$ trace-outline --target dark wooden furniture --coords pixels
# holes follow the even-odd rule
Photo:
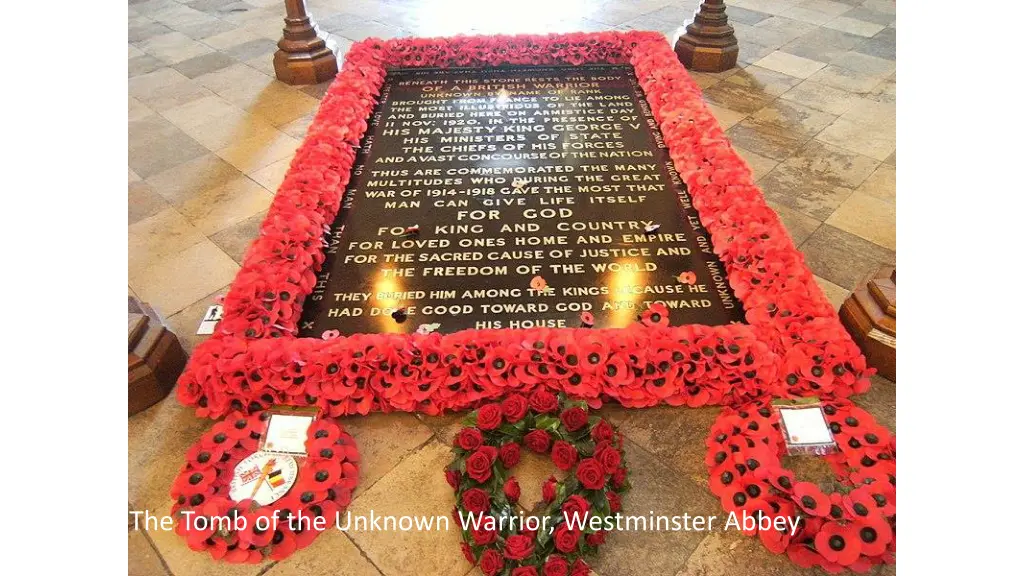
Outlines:
[[[895,267],[884,267],[879,270],[861,286],[856,289],[840,308],[840,318],[865,355],[870,366],[875,367],[880,375],[895,382],[896,378],[896,278]]]
[[[305,0],[285,0],[286,15],[282,38],[278,43],[279,50],[274,54],[274,66],[277,79],[288,84],[315,84],[332,79],[338,72],[337,60],[332,48],[319,32],[315,23],[307,14]]]
[[[686,33],[678,38],[675,44],[675,51],[681,61],[687,69],[703,72],[721,72],[736,66],[739,50],[733,27],[728,22],[724,0],[704,0],[695,14],[694,21],[686,26]]]
[[[186,363],[187,357],[175,335],[163,325],[157,313],[149,306],[129,296],[128,317],[128,415],[130,416],[151,406],[165,397],[173,388]]]

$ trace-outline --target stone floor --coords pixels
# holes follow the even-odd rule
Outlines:
[[[128,1],[128,199],[129,291],[155,306],[190,350],[200,339],[194,333],[205,308],[226,291],[327,86],[290,87],[274,80],[271,58],[283,24],[281,0]],[[723,74],[695,74],[716,116],[754,172],[769,202],[780,214],[827,295],[837,306],[863,277],[882,263],[895,263],[896,33],[894,0],[728,0],[728,13],[740,44],[740,66]],[[336,42],[340,58],[351,43],[369,37],[650,28],[670,35],[693,14],[698,0],[518,0],[506,6],[478,0],[308,0],[309,11]],[[312,546],[281,563],[238,567],[216,564],[191,550],[173,533],[128,531],[130,575],[246,574],[412,574],[463,575],[472,571],[459,553],[456,533],[325,533]],[[352,507],[355,512],[448,514],[453,499],[441,473],[457,418],[426,418],[403,413],[346,419],[364,457],[363,479]],[[701,442],[717,410],[658,409],[630,411],[611,406],[603,410],[626,434],[635,487],[625,501],[632,512],[720,514],[719,506],[707,491]],[[652,575],[783,574],[803,572],[782,557],[772,556],[756,541],[732,533],[615,533],[592,565],[600,575]],[[129,508],[165,514],[169,508],[168,489],[188,446],[211,424],[190,414],[171,398],[128,420]],[[872,391],[857,401],[895,430],[895,385],[877,377]],[[550,463],[528,460],[519,475],[525,487],[548,476]]]

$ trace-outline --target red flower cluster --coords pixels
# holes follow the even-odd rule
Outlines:
[[[460,431],[454,442],[455,461],[446,468],[446,479],[456,492],[456,507],[452,514],[463,530],[463,552],[469,562],[478,563],[486,576],[502,573],[548,576],[586,575],[590,569],[581,558],[604,542],[605,532],[591,524],[591,517],[607,518],[621,510],[621,495],[629,488],[628,473],[622,454],[622,438],[606,420],[589,415],[586,403],[569,401],[542,388],[534,391],[529,398],[513,393],[502,402],[486,404],[466,419],[468,427]],[[517,515],[513,506],[521,496],[518,481],[509,473],[520,460],[520,444],[538,453],[550,453],[555,466],[570,473],[561,484],[552,477],[543,487],[542,493],[547,506],[538,518],[548,518],[533,525],[498,524],[497,519]]]
[[[539,385],[595,401],[609,398],[626,406],[734,404],[762,394],[844,396],[866,390],[871,371],[821,292],[777,216],[765,203],[742,159],[735,153],[691,80],[662,36],[645,32],[585,34],[369,40],[351,46],[340,74],[331,87],[224,302],[225,310],[216,335],[198,347],[178,385],[178,398],[203,416],[220,417],[232,410],[258,409],[277,403],[320,406],[329,415],[398,410],[431,413],[472,407],[512,390],[528,391]],[[451,335],[363,335],[327,340],[295,337],[302,304],[323,261],[323,232],[336,215],[358,146],[389,66],[492,66],[508,64],[624,63],[632,63],[674,162],[726,268],[730,284],[745,306],[750,326],[664,328],[665,316],[649,309],[641,319],[648,329],[602,330],[467,331]]]
[[[179,517],[175,529],[194,551],[209,551],[213,558],[235,563],[259,563],[265,558],[279,560],[310,544],[319,533],[309,520],[325,516],[328,527],[334,523],[335,514],[348,506],[357,483],[359,455],[353,439],[337,425],[327,420],[317,420],[310,426],[306,444],[308,455],[300,465],[295,483],[285,496],[268,506],[260,506],[250,499],[236,502],[229,497],[230,485],[236,464],[258,449],[260,439],[266,428],[264,413],[244,414],[235,412],[213,426],[187,453],[187,462],[171,487],[171,495],[175,500],[171,514]],[[225,522],[210,519],[241,517],[245,519],[244,528],[235,531],[231,527],[242,527],[243,522]],[[299,515],[306,520],[300,522],[291,520]]]
[[[895,562],[895,438],[865,411],[844,400],[825,402],[823,409],[839,448],[838,452],[826,457],[840,481],[851,489],[826,495],[813,483],[797,481],[791,472],[781,466],[780,457],[786,452],[778,414],[767,401],[758,401],[736,408],[724,408],[705,442],[708,448],[706,463],[710,471],[710,486],[727,511],[788,520],[799,518],[798,531],[792,537],[787,530],[755,530],[748,535],[757,535],[768,549],[777,554],[786,552],[792,561],[803,567],[819,566],[831,573],[847,568],[863,573],[876,564]]]
[[[511,391],[526,393],[538,388],[586,399],[596,405],[609,398],[629,407],[646,407],[661,404],[695,406],[728,404],[759,396],[775,378],[776,356],[743,325],[711,327],[697,325],[672,327],[652,322],[649,328],[638,323],[630,328],[599,330],[588,329],[468,330],[452,334],[362,335],[326,340],[310,338],[288,340],[221,338],[205,342],[192,361],[190,370],[179,380],[178,399],[186,405],[199,406],[199,415],[217,417],[232,410],[265,408],[274,404],[315,405],[331,416],[394,410],[437,414],[447,410],[463,410],[507,395]]]
[[[864,357],[839,321],[838,316],[817,285],[781,221],[764,200],[746,163],[732,148],[723,130],[702,100],[700,89],[679,63],[677,56],[663,39],[650,38],[639,42],[630,59],[676,168],[712,238],[714,250],[726,266],[730,285],[747,310],[746,319],[780,356],[780,381],[767,392],[777,396],[845,396],[866,391],[873,371],[867,368]]]
[[[588,63],[622,64],[629,62],[629,56],[641,40],[662,37],[656,33],[648,32],[619,33],[615,32],[575,33],[551,35],[525,35],[457,36],[449,38],[423,38],[395,39],[388,42],[389,54],[388,65],[399,67],[489,67],[507,65],[580,65]]]

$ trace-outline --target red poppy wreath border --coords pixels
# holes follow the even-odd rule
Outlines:
[[[822,402],[826,420],[838,445],[838,451],[825,457],[843,488],[827,495],[811,482],[799,481],[780,463],[786,449],[777,414],[768,400],[762,399],[742,406],[722,408],[706,440],[710,487],[727,512],[772,518],[772,526],[788,525],[795,517],[800,519],[795,533],[773,528],[744,531],[748,536],[757,536],[770,551],[777,554],[786,553],[793,562],[804,568],[818,566],[830,573],[838,573],[847,568],[862,573],[879,564],[895,562],[896,506],[896,460],[895,437],[866,411],[845,400]]]
[[[214,559],[232,563],[259,563],[265,559],[280,560],[307,546],[328,526],[334,525],[334,516],[348,506],[358,481],[358,465],[360,457],[353,438],[334,422],[319,418],[308,428],[306,446],[308,455],[299,467],[295,483],[281,499],[262,507],[252,500],[233,501],[229,495],[231,481],[236,465],[247,456],[257,451],[270,412],[258,412],[248,415],[238,412],[215,424],[186,452],[186,462],[173,483],[170,494],[174,501],[170,512],[176,519],[175,530],[193,551],[209,553]],[[322,525],[312,522],[317,518],[326,518]]]
[[[540,385],[589,401],[593,406],[610,399],[629,407],[731,405],[764,395],[842,397],[868,389],[871,370],[818,287],[776,214],[767,206],[744,161],[736,154],[694,84],[661,34],[645,32],[606,32],[533,36],[478,36],[360,41],[350,48],[342,69],[327,93],[224,302],[224,316],[214,336],[197,348],[179,382],[177,397],[201,416],[219,417],[233,410],[257,410],[274,404],[317,405],[329,416],[397,410],[431,414],[471,408],[513,390],[525,393]],[[336,215],[358,148],[389,66],[420,67],[585,64],[631,64],[663,135],[671,157],[698,210],[737,297],[744,303],[748,325],[655,327],[616,329],[469,330],[447,335],[356,335],[328,340],[296,337],[302,302],[315,283],[315,272],[323,264],[323,234]],[[594,353],[600,357],[594,364],[579,361]]]

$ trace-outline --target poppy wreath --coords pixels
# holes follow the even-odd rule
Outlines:
[[[464,556],[486,575],[541,576],[587,575],[590,569],[582,557],[595,551],[605,540],[606,531],[597,529],[621,510],[621,496],[629,489],[628,470],[622,452],[622,437],[606,420],[589,414],[588,404],[538,389],[528,397],[512,393],[500,403],[487,403],[467,418],[454,443],[455,460],[445,469],[446,479],[455,491],[456,505],[452,515],[462,530]],[[499,518],[518,517],[515,506],[520,496],[520,486],[511,471],[520,460],[522,446],[539,454],[550,454],[555,466],[567,472],[566,480],[559,482],[552,476],[541,488],[546,507],[540,513],[536,524],[497,523]]]
[[[813,483],[798,480],[780,463],[786,449],[779,422],[780,418],[767,399],[734,408],[724,408],[715,422],[706,441],[710,488],[728,512],[772,519],[771,529],[744,531],[749,536],[757,535],[768,549],[777,554],[786,553],[793,562],[802,567],[819,566],[827,572],[837,573],[847,568],[864,573],[877,564],[895,562],[896,460],[895,437],[867,412],[846,400],[822,401],[823,411],[838,446],[838,451],[825,457],[842,486],[837,492],[826,494]],[[797,520],[797,532],[791,537],[788,529],[776,530],[783,522]]]
[[[775,212],[767,205],[750,172],[703,101],[700,90],[660,33],[634,32],[438,38],[370,39],[353,44],[325,97],[224,302],[224,315],[213,337],[198,346],[179,380],[177,398],[205,417],[218,418],[234,410],[259,410],[272,404],[317,405],[330,416],[399,410],[430,414],[469,409],[513,391],[528,393],[539,381],[552,382],[552,390],[593,401],[614,400],[625,406],[739,404],[762,395],[844,397],[867,390],[872,372],[820,289]],[[390,67],[622,64],[631,64],[680,178],[725,268],[727,280],[746,311],[748,325],[652,327],[611,330],[470,330],[448,335],[357,335],[329,339],[297,337],[303,301],[311,293],[324,258],[325,235],[339,208],[360,143]]]
[[[269,413],[261,412],[248,415],[236,412],[219,422],[188,450],[185,464],[171,487],[172,515],[177,518],[175,529],[193,551],[208,551],[213,558],[232,563],[258,563],[265,559],[280,560],[309,545],[320,533],[311,519],[326,517],[326,526],[332,525],[336,514],[348,506],[358,479],[359,454],[353,439],[338,425],[326,419],[316,419],[310,427],[306,444],[308,456],[300,462],[295,482],[288,493],[270,505],[261,506],[252,500],[234,501],[228,496],[236,464],[259,448],[260,437],[264,434]],[[301,513],[302,520],[291,520]],[[229,518],[228,522],[214,519]]]

